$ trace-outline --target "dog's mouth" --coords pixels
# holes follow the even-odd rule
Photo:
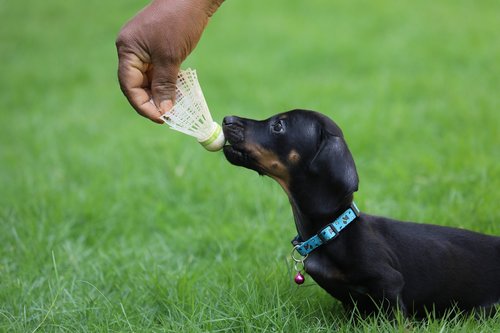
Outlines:
[[[240,166],[245,166],[249,160],[249,157],[248,152],[245,151],[241,146],[233,144],[228,140],[228,141],[224,147],[223,146],[223,151],[226,158],[230,163]]]
[[[255,158],[252,157],[251,149],[245,139],[244,128],[238,124],[230,123],[223,123],[223,130],[226,140],[226,144],[223,148],[224,155],[229,162],[234,165],[243,167],[257,171],[261,176],[263,173],[258,164]]]
[[[245,142],[243,132],[244,131],[238,132],[233,129],[225,125],[224,124],[223,129],[224,135],[227,141],[223,149],[224,154],[227,160],[231,163],[240,166],[246,166],[249,160],[249,152],[245,148]]]

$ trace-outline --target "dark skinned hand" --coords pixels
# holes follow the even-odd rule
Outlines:
[[[224,0],[154,0],[128,22],[124,26],[119,33],[116,42],[119,61],[118,68],[118,77],[121,89],[134,109],[143,116],[157,123],[163,123],[158,117],[169,111],[175,101],[175,88],[177,76],[181,64],[196,46],[209,20]]]

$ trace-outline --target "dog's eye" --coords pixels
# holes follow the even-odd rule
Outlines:
[[[275,133],[280,133],[284,131],[284,128],[282,120],[278,120],[272,124],[272,131]]]

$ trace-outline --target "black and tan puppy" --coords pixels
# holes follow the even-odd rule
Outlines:
[[[404,222],[360,213],[341,232],[335,231],[336,236],[310,252],[305,261],[305,270],[324,289],[349,309],[355,304],[362,313],[368,314],[378,310],[398,309],[408,315],[424,316],[428,310],[440,314],[453,307],[465,311],[478,310],[492,312],[500,300],[500,238],[464,230],[427,224]],[[320,113],[303,110],[294,110],[260,121],[227,116],[223,123],[223,130],[229,144],[223,148],[225,156],[233,164],[251,169],[275,179],[284,189],[290,200],[298,233],[297,243],[301,243],[315,236],[351,206],[354,192],[358,190],[358,177],[354,161],[343,137],[341,129],[331,120]]]

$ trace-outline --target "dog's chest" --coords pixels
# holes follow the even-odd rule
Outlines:
[[[326,258],[326,256],[319,254],[317,255],[313,255],[305,261],[305,265],[306,271],[319,285],[333,296],[341,300],[342,300],[346,297],[350,297],[356,295],[366,295],[368,291],[368,288],[354,279],[350,273]]]

